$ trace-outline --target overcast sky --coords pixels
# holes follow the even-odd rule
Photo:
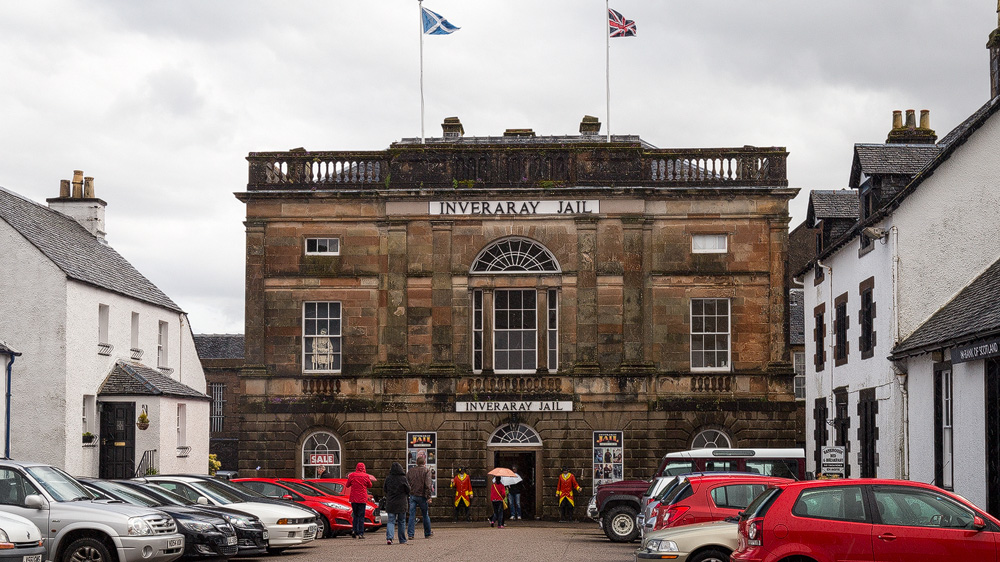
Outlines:
[[[34,0],[0,2],[0,186],[39,202],[58,195],[59,183],[78,169],[95,178],[96,195],[106,201],[108,242],[188,312],[195,333],[243,333],[245,208],[232,194],[246,189],[248,152],[306,148],[310,150],[378,150],[401,138],[420,136],[418,4],[416,0],[321,1],[187,0]],[[793,227],[804,218],[809,189],[846,188],[854,142],[884,142],[894,109],[931,109],[931,125],[941,137],[986,101],[989,94],[988,34],[997,27],[996,0],[614,0],[610,6],[637,23],[638,37],[611,39],[612,134],[636,134],[657,147],[785,146],[789,151],[789,184],[803,190],[791,205]],[[603,0],[428,0],[423,4],[462,28],[452,35],[424,37],[426,135],[439,137],[444,117],[459,116],[469,136],[499,135],[507,128],[532,128],[539,134],[576,134],[583,115],[598,115],[605,127],[605,4]]]

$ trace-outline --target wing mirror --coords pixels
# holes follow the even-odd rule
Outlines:
[[[975,515],[973,521],[973,527],[977,530],[981,531],[987,527],[986,521],[978,515]]]
[[[199,496],[196,502],[200,505],[209,505],[209,502],[207,498],[203,496]]]
[[[31,494],[24,497],[25,507],[32,509],[42,509],[46,507],[46,502],[44,498],[40,495],[36,494]]]

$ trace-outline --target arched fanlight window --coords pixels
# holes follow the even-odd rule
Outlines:
[[[542,442],[537,432],[530,427],[524,424],[515,424],[517,425],[504,424],[496,429],[489,439],[488,444],[492,445],[515,446],[534,446],[541,445]]]
[[[560,267],[553,254],[540,244],[529,239],[520,237],[508,237],[495,242],[481,251],[473,263],[471,269],[471,273],[557,273],[561,271]]]
[[[692,449],[713,448],[731,448],[732,446],[730,437],[723,431],[715,429],[706,429],[697,433],[693,438],[691,446]]]
[[[331,433],[324,431],[319,431],[312,434],[304,441],[302,449],[302,478],[341,478],[341,447],[338,439]]]

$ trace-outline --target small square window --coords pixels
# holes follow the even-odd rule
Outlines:
[[[306,255],[340,255],[340,243],[339,238],[306,238]]]
[[[692,236],[692,253],[727,253],[727,234],[696,234]]]

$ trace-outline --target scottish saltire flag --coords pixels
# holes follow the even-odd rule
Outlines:
[[[440,15],[426,8],[421,7],[422,11],[423,30],[424,34],[440,35],[445,34],[450,34],[461,28],[453,25]]]
[[[609,9],[609,27],[610,37],[632,37],[636,36],[636,26],[634,21],[625,19],[620,13],[612,9]]]

